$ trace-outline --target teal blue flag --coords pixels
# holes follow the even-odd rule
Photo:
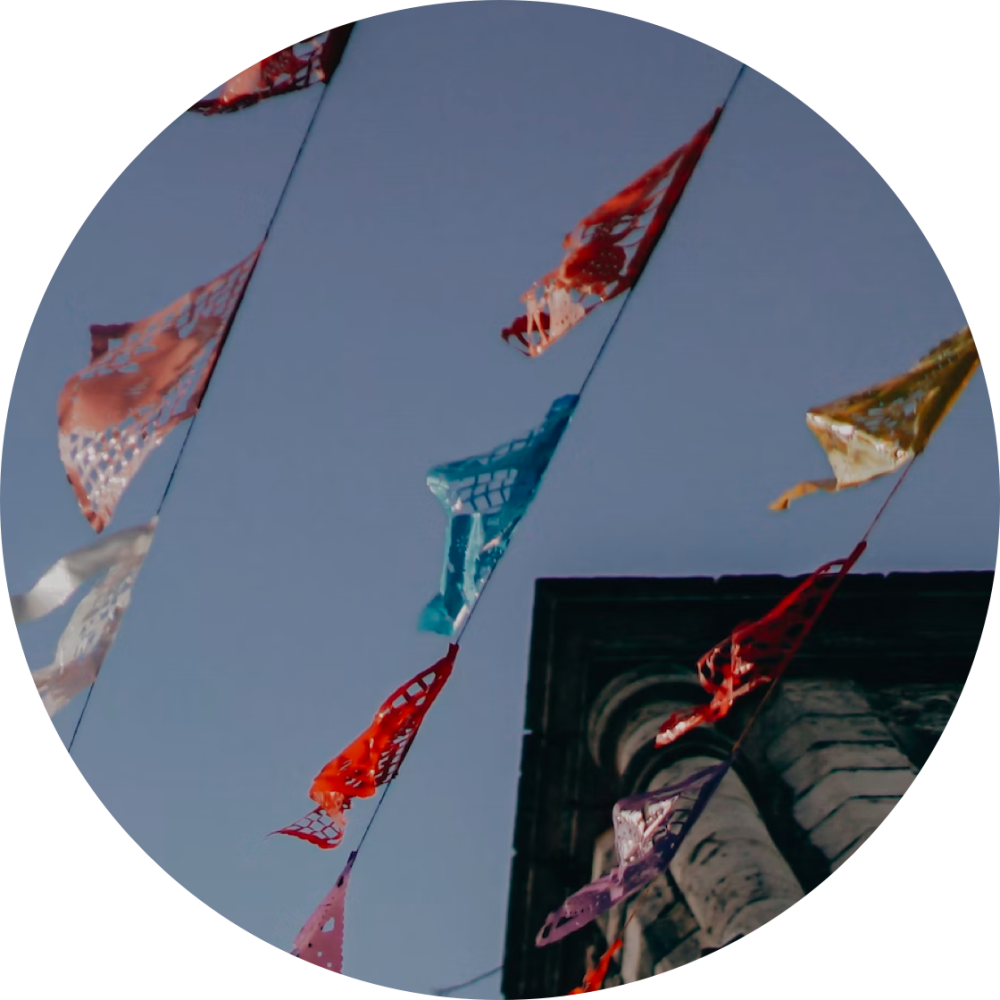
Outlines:
[[[445,556],[439,594],[424,609],[420,621],[420,629],[450,636],[455,634],[470,614],[489,576],[507,548],[512,534],[534,498],[544,473],[578,402],[578,395],[568,395],[555,400],[541,425],[526,436],[501,445],[490,453],[461,460],[433,468],[428,472],[427,485],[444,507],[448,520],[445,542]]]

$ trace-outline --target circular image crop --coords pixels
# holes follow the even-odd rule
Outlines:
[[[3,449],[3,553],[14,616],[41,703],[85,778],[125,831],[170,875],[231,922],[321,970],[416,993],[515,1000],[605,989],[671,971],[729,945],[781,914],[849,861],[900,800],[935,747],[974,663],[992,588],[1000,509],[993,417],[973,335],[935,254],[895,195],[846,139],[781,87],[717,50],[644,22],[575,6],[484,2],[422,7],[344,25],[278,50],[186,110],[127,168],[87,219],[49,284],[17,369]]]

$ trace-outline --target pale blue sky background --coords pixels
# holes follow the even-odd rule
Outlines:
[[[538,423],[554,398],[577,388],[615,312],[610,304],[536,362],[526,360],[499,340],[530,283],[559,262],[561,238],[580,217],[691,136],[723,98],[739,66],[726,56],[662,29],[601,12],[541,5],[476,4],[407,10],[358,25],[209,390],[116,646],[107,660],[73,755],[118,822],[174,877],[229,919],[283,949],[334,881],[374,805],[358,803],[343,848],[330,854],[266,833],[309,811],[308,788],[315,771],[361,731],[392,688],[443,653],[446,640],[415,631],[417,615],[438,586],[445,520],[423,481],[427,467],[488,449]],[[467,632],[456,670],[408,758],[351,876],[345,973],[420,993],[492,968],[502,957],[533,585],[538,576],[797,574],[850,551],[889,487],[884,482],[837,497],[808,497],[780,516],[766,504],[798,479],[827,474],[823,456],[802,420],[806,408],[900,371],[965,322],[947,279],[913,221],[877,175],[842,138],[786,92],[748,70],[554,459],[544,486]],[[223,117],[180,116],[127,171],[95,210],[58,269],[30,333],[13,392],[3,459],[4,555],[11,591],[23,591],[60,555],[93,539],[65,480],[56,445],[55,401],[63,381],[89,359],[87,325],[139,319],[236,263],[258,242],[322,87]],[[985,383],[978,375],[879,526],[859,571],[992,568],[997,541],[997,456]],[[184,431],[179,431],[145,466],[118,509],[114,529],[145,521],[155,509]],[[71,607],[21,629],[31,667],[47,664]],[[56,719],[68,740],[80,701]],[[496,996],[497,979],[469,993]]]

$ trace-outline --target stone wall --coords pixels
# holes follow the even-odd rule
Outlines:
[[[835,870],[861,846],[905,793],[918,769],[899,747],[900,727],[943,725],[954,701],[954,692],[936,685],[881,690],[874,700],[855,681],[790,679],[780,685],[746,741],[746,759],[761,782],[781,782],[787,794],[779,797],[787,814],[769,819],[794,827],[826,860],[826,874]],[[639,898],[603,917],[600,924],[606,942],[613,941],[630,915],[618,968],[607,984],[632,982],[680,966],[746,935],[784,911],[804,895],[803,886],[772,837],[758,805],[735,770],[730,771],[678,851],[669,871]],[[621,720],[614,746],[614,765],[621,776],[629,772],[633,756],[651,740],[650,718],[664,719],[676,702],[655,698]],[[678,781],[719,759],[690,755],[657,772],[640,790],[651,790]],[[590,746],[608,746],[606,734],[594,730],[611,721],[616,694],[638,688],[636,680],[617,683],[591,719]],[[593,878],[615,865],[612,829],[595,842]]]

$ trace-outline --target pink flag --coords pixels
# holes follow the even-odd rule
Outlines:
[[[158,313],[135,323],[91,326],[91,363],[67,381],[58,400],[59,450],[68,477],[84,515],[98,533],[106,527],[123,492],[151,451],[159,445],[173,428],[196,413],[224,339],[261,250],[260,245],[248,257],[210,283],[195,288]]]
[[[346,896],[351,871],[357,852],[352,852],[343,871],[333,887],[301,929],[293,944],[291,954],[313,964],[341,973],[343,962],[344,919]]]

